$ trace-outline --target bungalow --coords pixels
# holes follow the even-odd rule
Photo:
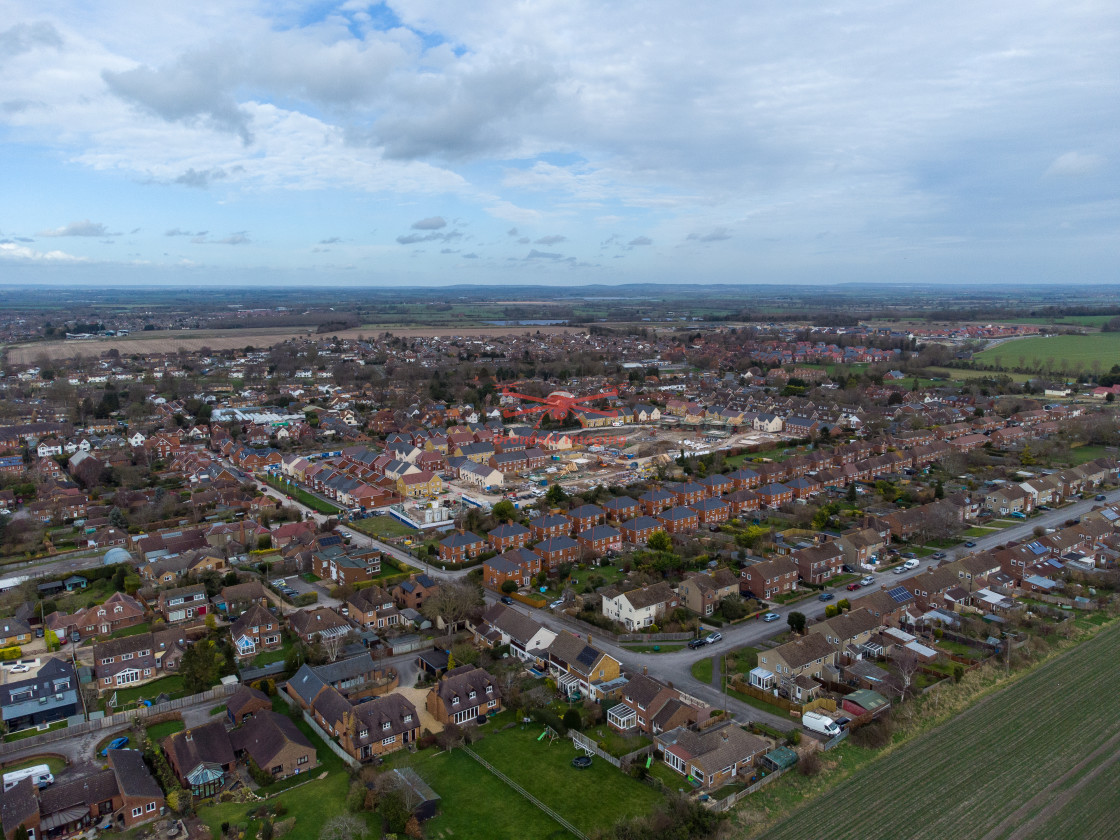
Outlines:
[[[547,649],[557,634],[516,609],[500,604],[495,604],[484,613],[481,621],[474,629],[475,641],[488,647],[508,644],[512,653],[523,661],[531,662],[541,667],[546,667],[548,658]]]
[[[462,725],[478,723],[480,717],[485,717],[501,711],[501,692],[494,678],[485,670],[468,664],[449,670],[429,691],[426,698],[426,709],[437,721],[446,726],[450,724]]]
[[[215,720],[199,726],[174,733],[165,738],[161,744],[172,770],[183,785],[191,790],[193,796],[201,798],[213,796],[224,787],[227,774],[233,770],[236,760],[227,730],[221,720]]]
[[[261,710],[241,726],[228,734],[230,744],[235,756],[242,756],[251,761],[275,779],[280,779],[309,772],[318,766],[317,753],[313,745],[288,716],[269,710]]]
[[[743,777],[751,778],[755,762],[771,748],[769,742],[748,733],[737,725],[729,724],[700,732],[681,726],[655,736],[655,747],[667,765],[699,786],[701,790],[710,791]]]

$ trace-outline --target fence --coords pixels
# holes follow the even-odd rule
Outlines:
[[[828,751],[840,745],[848,737],[850,730],[848,729],[843,729],[840,733],[829,740],[821,744],[820,749],[823,751]]]
[[[248,684],[258,679],[279,674],[285,672],[285,662],[276,662],[260,667],[243,669],[239,671],[240,677],[243,683]]]
[[[836,711],[836,702],[830,698],[817,698],[803,705],[791,701],[785,698],[774,695],[772,691],[766,691],[736,679],[729,682],[729,686],[736,691],[770,704],[781,710],[794,714],[801,714],[823,708],[832,711]]]
[[[93,719],[19,740],[0,744],[0,756],[22,751],[72,737],[115,728],[130,726],[135,719],[144,719],[209,701],[226,698],[236,689],[236,685],[219,685],[205,692],[146,707],[141,707]]]
[[[706,806],[715,811],[724,811],[728,810],[742,799],[766,786],[788,771],[788,767],[770,773],[749,786],[722,799],[710,799],[705,802]]]
[[[543,803],[470,749],[466,747],[461,748],[467,755],[480,764],[500,780],[522,796],[580,840],[590,840],[587,836],[564,818]]]
[[[346,763],[350,767],[360,767],[360,762],[344,750],[318,724],[309,714],[306,710],[301,710],[303,719],[320,738],[328,748]],[[297,706],[296,701],[284,690],[277,693],[291,706]]]

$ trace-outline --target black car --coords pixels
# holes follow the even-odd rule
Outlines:
[[[699,638],[690,641],[687,646],[691,649],[696,649],[705,646],[707,643],[704,638]]]
[[[508,605],[512,605],[513,601],[512,597],[508,595],[503,595],[500,599],[501,603]]]

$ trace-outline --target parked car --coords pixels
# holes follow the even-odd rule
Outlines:
[[[513,605],[513,600],[511,596],[507,595],[502,595],[500,601],[504,604],[509,605]]]
[[[964,543],[965,547],[971,548],[976,547],[976,542],[974,541],[969,540]]]
[[[938,559],[936,560],[944,559],[946,556],[945,552],[939,552],[936,552],[932,555],[933,559]]]
[[[874,584],[874,578],[869,575],[864,577],[859,581],[862,586],[870,586]]]
[[[19,663],[15,665],[10,669],[10,673],[25,673],[30,671],[30,665],[23,663]]]
[[[1018,519],[1025,519],[1027,515],[1019,511],[1015,511],[1010,513],[1010,517]]]
[[[829,592],[822,592],[818,597],[818,601],[831,601],[834,597],[833,593]]]
[[[129,743],[129,739],[126,735],[112,740],[100,753],[100,755],[105,758],[110,750],[114,750],[121,749]]]
[[[857,590],[861,588],[862,584],[858,582],[852,582],[847,585],[847,591],[853,591]]]
[[[688,642],[688,647],[691,649],[696,649],[704,646],[707,644],[707,640],[703,638],[698,638]]]
[[[549,604],[549,608],[554,609],[558,607],[563,606],[565,600],[561,599],[558,599]]]
[[[713,632],[708,634],[706,640],[708,644],[713,644],[722,640],[722,634],[718,632]]]
[[[1094,497],[1096,501],[1106,501],[1106,497],[1107,498],[1105,494],[1098,494]]]
[[[776,621],[780,619],[780,614],[773,612],[766,612],[762,617],[763,622],[771,622]]]

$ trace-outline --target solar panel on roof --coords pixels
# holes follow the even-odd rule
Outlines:
[[[904,586],[898,586],[887,591],[887,594],[894,600],[900,603],[911,598],[910,592]]]

